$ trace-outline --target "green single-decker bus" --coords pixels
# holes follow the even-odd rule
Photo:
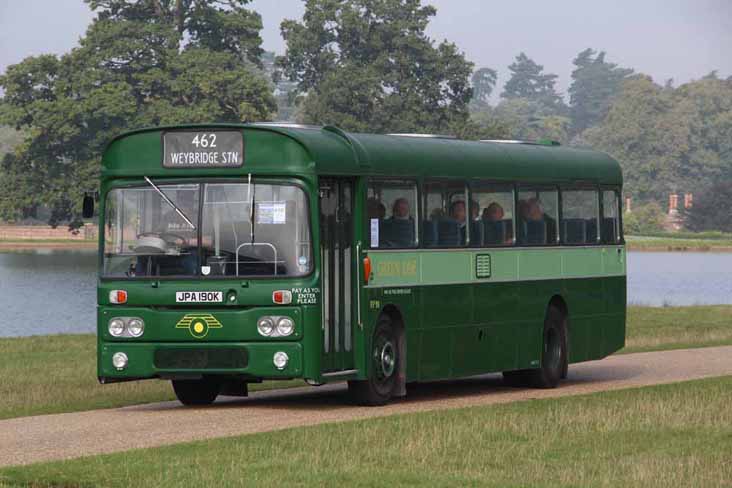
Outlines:
[[[103,153],[99,195],[98,376],[102,384],[156,378],[171,381],[177,398],[185,405],[208,405],[220,395],[247,396],[249,383],[281,379],[302,379],[313,385],[347,381],[349,393],[359,404],[380,405],[407,394],[406,384],[501,372],[506,383],[552,389],[567,375],[568,364],[602,358],[625,346],[626,258],[621,219],[622,172],[618,163],[604,153],[563,147],[551,142],[471,141],[425,134],[355,134],[331,126],[255,123],[187,125],[142,129],[122,134],[110,142]],[[85,214],[94,210],[93,196],[84,200]]]

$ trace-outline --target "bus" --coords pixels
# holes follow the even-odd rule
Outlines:
[[[567,376],[568,364],[602,358],[625,346],[626,258],[621,218],[622,173],[618,163],[605,154],[546,142],[474,141],[419,134],[355,134],[335,127],[258,123],[169,126],[131,131],[113,139],[103,151],[99,200],[98,379],[102,384],[156,378],[170,381],[177,398],[185,405],[209,405],[220,395],[247,396],[249,383],[300,378],[313,385],[347,381],[349,394],[360,404],[381,405],[406,394],[406,384],[501,372],[507,384],[553,389]],[[83,213],[94,212],[95,198],[86,195]]]

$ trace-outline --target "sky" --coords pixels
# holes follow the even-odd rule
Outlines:
[[[508,66],[519,52],[524,52],[549,72],[559,75],[558,88],[565,93],[571,80],[572,61],[579,52],[588,47],[606,51],[608,60],[650,75],[660,84],[672,77],[676,85],[699,78],[713,70],[725,77],[732,75],[732,1],[728,0],[559,0],[552,2],[541,0],[515,0],[511,2],[487,0],[422,0],[437,7],[437,14],[429,25],[428,34],[435,41],[448,40],[455,43],[477,67],[491,67],[499,72],[499,87],[508,79]],[[0,72],[28,56],[49,53],[62,54],[75,46],[94,16],[82,0],[0,0]],[[284,53],[285,45],[280,35],[279,24],[283,19],[301,18],[304,8],[302,0],[253,0],[249,5],[262,15],[264,27],[262,33],[264,49]]]

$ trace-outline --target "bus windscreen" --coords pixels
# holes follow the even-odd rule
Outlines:
[[[151,186],[112,189],[107,196],[105,219],[104,277],[121,278],[175,276],[218,277],[282,277],[301,276],[309,273],[312,267],[312,255],[307,200],[302,188],[291,184],[252,183],[158,184],[160,191],[192,221],[195,229]]]

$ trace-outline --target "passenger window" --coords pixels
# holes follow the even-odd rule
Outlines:
[[[564,244],[578,245],[587,244],[597,244],[598,240],[598,226],[599,204],[598,195],[596,190],[562,190],[562,210],[561,233],[561,239]]]
[[[514,193],[512,185],[499,184],[484,182],[478,182],[472,186],[470,205],[471,210],[470,227],[470,247],[512,245],[514,240]]]
[[[433,180],[424,183],[424,206],[426,219],[422,222],[422,241],[425,247],[460,247],[465,245],[469,236],[469,230],[466,224],[468,219],[467,196],[467,189],[465,184],[461,182],[442,180]]]
[[[558,199],[558,191],[550,189],[524,189],[518,191],[517,216],[517,242],[521,245],[552,245],[557,243]]]
[[[620,239],[619,203],[618,193],[613,190],[605,190],[602,192],[603,212],[601,223],[601,241],[608,244],[619,243]]]
[[[405,181],[382,181],[372,180],[369,184],[367,192],[367,220],[370,248],[410,248],[416,246],[417,224],[417,188],[415,182]]]

